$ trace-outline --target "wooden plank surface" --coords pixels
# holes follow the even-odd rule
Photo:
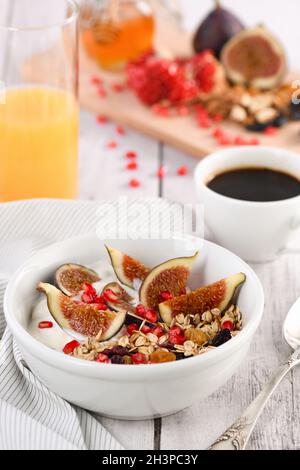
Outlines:
[[[161,420],[141,422],[123,422],[99,418],[107,428],[127,449],[201,449],[206,447],[233,421],[252,400],[275,366],[288,355],[289,351],[282,338],[281,331],[281,324],[288,309],[300,293],[300,252],[282,256],[274,263],[253,266],[263,282],[266,295],[266,307],[263,321],[252,345],[248,360],[228,383],[209,398],[178,414]],[[81,115],[80,154],[81,165],[80,184],[81,188],[80,197],[84,199],[107,199],[125,195],[129,197],[162,195],[167,198],[184,202],[196,202],[192,173],[197,161],[181,152],[159,144],[156,140],[145,138],[131,130],[123,137],[116,135],[114,123],[103,126],[96,124],[96,115],[83,111]],[[266,409],[259,421],[249,445],[251,449],[300,449],[300,369],[293,372],[281,385]],[[132,173],[124,171],[124,150],[138,150],[140,165],[140,171]],[[168,176],[159,183],[155,175],[157,167],[163,163],[168,167]],[[133,190],[128,187],[128,178],[137,176],[142,182],[141,189]],[[181,178],[175,174],[180,165],[187,165],[190,174]],[[112,151],[105,148],[107,142],[112,139],[118,141],[119,145],[117,149]]]

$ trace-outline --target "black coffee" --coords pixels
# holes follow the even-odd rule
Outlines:
[[[263,202],[278,201],[288,199],[300,195],[300,181],[296,178],[286,173],[271,169],[263,168],[242,168],[228,171],[215,176],[206,184],[210,189],[220,194],[231,198],[248,201]]]

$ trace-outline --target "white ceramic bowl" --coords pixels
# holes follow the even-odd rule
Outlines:
[[[152,266],[171,258],[193,254],[202,244],[201,253],[191,275],[190,284],[193,289],[241,271],[247,275],[247,280],[240,293],[238,303],[243,313],[244,328],[235,338],[206,354],[177,362],[154,365],[145,365],[135,366],[98,364],[73,358],[48,348],[31,337],[26,330],[33,306],[37,299],[36,285],[41,280],[46,281],[51,278],[56,268],[63,263],[72,262],[90,265],[107,256],[103,243],[95,236],[72,239],[60,242],[40,251],[20,268],[10,281],[5,295],[4,306],[7,322],[28,365],[41,381],[51,390],[70,402],[87,409],[112,417],[124,419],[142,419],[168,415],[182,410],[212,393],[229,379],[246,357],[253,336],[261,320],[264,303],[264,297],[261,283],[251,268],[234,254],[212,243],[195,238],[177,238],[173,240],[140,240],[110,241],[112,245],[140,259],[148,265]]]

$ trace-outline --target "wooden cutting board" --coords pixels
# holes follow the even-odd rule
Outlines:
[[[105,72],[100,69],[95,62],[89,59],[83,50],[81,50],[80,83],[80,103],[82,107],[93,112],[106,115],[114,121],[134,129],[164,143],[179,149],[198,158],[202,157],[218,149],[217,145],[211,134],[211,130],[199,129],[194,116],[163,118],[156,115],[140,102],[129,89],[117,94],[111,90],[110,84],[124,80],[124,75],[120,73]],[[262,145],[281,147],[300,152],[300,123],[296,122],[290,123],[280,129],[276,136],[269,137],[259,133],[247,132],[239,125],[229,122],[223,122],[222,127],[233,134],[248,137],[258,137]],[[51,62],[57,68],[54,51],[49,51],[32,58],[24,64],[23,74],[26,79],[37,82],[41,81],[38,72],[40,64],[47,63],[47,68],[51,71]],[[169,42],[164,45],[164,51],[181,56],[190,52],[190,38],[188,34],[182,31],[178,34],[170,30],[166,36]],[[103,77],[108,95],[104,98],[100,98],[97,93],[96,87],[91,85],[91,78],[94,74]],[[293,78],[300,77],[300,74],[293,74]],[[161,40],[157,41],[162,44]]]

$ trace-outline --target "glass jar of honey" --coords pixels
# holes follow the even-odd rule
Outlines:
[[[121,68],[129,61],[135,60],[141,55],[149,50],[153,47],[153,43],[155,28],[155,21],[153,12],[148,2],[139,0],[86,0],[81,2],[80,15],[81,40],[88,55],[97,61],[102,68],[109,69],[117,69]]]

